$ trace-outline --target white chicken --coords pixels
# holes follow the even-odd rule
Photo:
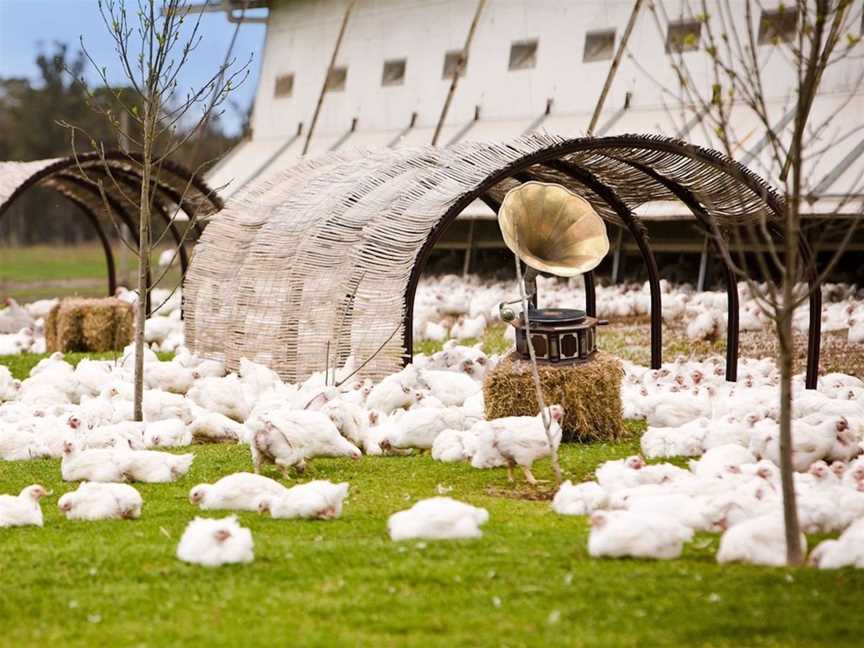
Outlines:
[[[128,468],[128,462],[126,453],[113,449],[98,449],[82,450],[77,442],[67,440],[64,444],[61,465],[61,475],[64,481],[122,482],[126,479]]]
[[[193,436],[185,422],[174,417],[173,419],[166,419],[147,423],[143,433],[143,438],[144,444],[148,447],[178,447],[190,445],[192,442]]]
[[[253,538],[250,530],[239,525],[235,515],[220,519],[208,519],[196,517],[186,528],[178,545],[176,555],[181,561],[211,567],[227,564],[249,563],[254,560]]]
[[[590,518],[591,529],[588,544],[589,554],[593,557],[626,557],[660,559],[666,560],[676,558],[681,555],[684,543],[692,539],[693,530],[670,517],[656,513],[649,514],[630,511],[616,510],[614,511],[595,511]]]
[[[196,404],[206,410],[219,413],[231,419],[241,423],[249,417],[250,407],[244,395],[244,391],[239,378],[236,374],[230,374],[222,378],[212,377],[206,377],[198,380],[188,393],[188,397]]]
[[[273,463],[284,473],[290,466],[302,472],[308,459],[320,456],[333,457],[347,456],[358,460],[362,455],[361,450],[343,437],[328,416],[318,411],[300,410],[281,410],[272,413],[262,424],[255,423],[250,446],[255,473],[259,473],[262,465],[266,463]]]
[[[80,484],[77,490],[69,492],[61,496],[58,501],[58,510],[71,520],[136,519],[140,517],[143,500],[139,492],[134,488],[126,484],[110,483],[85,482]]]
[[[461,373],[438,370],[424,370],[419,373],[419,384],[446,405],[451,406],[462,406],[465,400],[482,390],[482,385],[469,376]]]
[[[395,513],[388,518],[388,530],[392,540],[397,541],[412,539],[470,539],[483,537],[480,527],[488,521],[489,516],[486,510],[446,497],[436,497],[419,501],[409,509]]]
[[[0,527],[35,526],[43,526],[43,516],[40,504],[41,499],[50,494],[43,486],[36,484],[24,488],[17,496],[9,495],[0,495]]]
[[[194,443],[228,443],[247,442],[249,438],[248,429],[242,424],[237,422],[218,412],[206,412],[202,410],[195,418],[188,428]]]
[[[770,566],[784,566],[786,562],[786,552],[785,529],[782,517],[777,514],[769,514],[743,521],[726,530],[722,536],[716,558],[719,563],[739,562]],[[802,547],[806,548],[806,537],[801,534]]]
[[[473,456],[477,441],[477,433],[472,429],[470,430],[454,430],[450,429],[444,430],[436,436],[431,449],[432,459],[446,463],[455,463],[470,460]]]
[[[177,455],[166,452],[147,450],[136,451],[130,450],[117,451],[125,465],[124,476],[131,481],[150,483],[164,483],[176,481],[187,473],[191,466],[195,455],[191,453],[181,455]]]
[[[568,480],[561,484],[552,501],[552,509],[557,513],[563,515],[587,515],[608,506],[608,494],[597,482],[591,481],[575,484]]]
[[[189,491],[189,501],[203,510],[237,510],[254,511],[258,509],[259,500],[263,497],[279,497],[288,491],[282,484],[264,476],[246,472],[241,472],[226,476],[211,484],[198,484]]]
[[[422,408],[412,409],[399,416],[391,427],[391,433],[380,442],[382,449],[388,450],[392,447],[401,448],[413,448],[430,449],[439,433],[446,429],[460,429],[464,423],[464,417],[459,409],[450,407],[442,409],[434,408]]]
[[[486,424],[491,434],[479,434],[477,448],[472,459],[472,465],[476,468],[486,468],[500,465],[501,460],[508,467],[508,480],[513,480],[512,468],[517,465],[521,467],[527,481],[532,485],[538,483],[531,471],[534,462],[551,455],[551,449],[541,413],[534,417],[507,417],[490,421]],[[560,444],[562,435],[561,424],[564,414],[563,407],[556,404],[546,408],[550,422],[549,435],[556,450]]]
[[[819,544],[811,553],[808,559],[808,563],[820,569],[835,569],[846,567],[864,568],[864,517],[849,526],[836,540],[826,540]]]
[[[295,486],[280,494],[267,494],[260,497],[258,503],[258,509],[260,513],[268,512],[273,518],[286,519],[296,518],[311,519],[334,519],[341,516],[343,503],[348,493],[349,484],[344,482],[336,484],[325,480],[318,480]]]

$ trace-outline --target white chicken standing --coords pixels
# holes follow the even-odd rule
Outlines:
[[[488,521],[489,516],[486,510],[446,497],[436,497],[419,501],[409,509],[395,513],[388,519],[388,528],[391,539],[397,541],[412,539],[470,539],[483,537],[480,526]]]
[[[287,519],[295,518],[312,519],[335,519],[341,516],[343,503],[348,493],[349,484],[344,482],[336,484],[325,480],[318,480],[295,486],[280,494],[270,494],[264,495],[259,499],[257,508],[260,513],[269,512],[272,518]]]
[[[258,503],[262,497],[278,497],[287,492],[286,488],[278,482],[263,476],[246,472],[241,472],[225,476],[212,484],[198,484],[189,491],[189,502],[203,510],[240,510],[253,511],[258,510]]]
[[[80,484],[77,490],[69,492],[61,496],[58,501],[58,508],[69,520],[84,520],[91,521],[109,519],[136,519],[140,517],[143,500],[139,492],[128,484],[85,482]]]
[[[256,421],[250,446],[255,473],[259,473],[262,465],[266,463],[274,464],[284,473],[290,466],[302,472],[305,468],[307,460],[318,456],[333,457],[347,456],[358,460],[362,455],[361,450],[343,437],[328,416],[319,411],[299,410],[281,410],[269,413],[268,419],[260,424]]]
[[[532,485],[538,483],[531,471],[534,462],[551,455],[551,450],[541,413],[534,417],[508,417],[488,421],[487,425],[492,434],[482,434],[478,436],[478,446],[472,459],[472,465],[476,468],[486,468],[501,465],[502,460],[508,469],[508,480],[513,481],[512,469],[517,465],[521,467],[527,481]],[[556,450],[560,444],[562,435],[561,423],[564,415],[563,406],[555,404],[546,408],[550,421],[549,435]]]
[[[250,530],[239,525],[235,515],[220,519],[195,518],[186,528],[178,545],[176,555],[181,561],[211,567],[227,564],[250,563],[254,558],[252,534]]]
[[[35,526],[43,526],[43,516],[40,504],[40,499],[50,494],[43,486],[36,484],[24,488],[18,496],[8,495],[0,495],[0,527]]]

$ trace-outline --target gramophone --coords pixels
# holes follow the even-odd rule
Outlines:
[[[580,275],[595,268],[609,251],[609,243],[604,222],[586,200],[558,184],[530,181],[507,192],[498,213],[498,220],[505,244],[527,266],[524,281],[529,303],[528,312],[517,314],[508,306],[522,300],[516,300],[498,305],[502,320],[514,326],[516,334],[516,351],[525,360],[530,359],[526,335],[526,315],[537,361],[549,363],[577,363],[590,361],[596,350],[596,327],[599,320],[588,316],[584,310],[565,308],[536,308],[536,276],[541,273],[564,277]]]

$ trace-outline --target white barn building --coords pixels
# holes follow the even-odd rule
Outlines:
[[[307,152],[309,156],[351,147],[398,147],[430,144],[451,87],[452,73],[477,12],[478,0],[357,0],[345,22],[349,0],[274,0],[247,4],[267,8],[267,29],[250,134],[212,170],[207,180],[226,197],[262,178],[290,167],[302,155],[320,96],[324,96]],[[634,0],[487,0],[476,22],[463,75],[459,78],[437,144],[445,145],[468,139],[502,141],[536,130],[572,137],[584,136],[634,5]],[[700,3],[677,0],[644,1],[593,135],[655,133],[678,137],[695,144],[721,149],[712,127],[683,97],[668,51],[677,38],[684,46],[683,58],[696,83],[711,88],[710,60],[701,41],[701,25],[690,9]],[[864,171],[864,44],[829,69],[813,110],[812,125],[825,127],[810,134],[813,141],[806,180],[812,215],[860,211]],[[766,1],[758,20],[775,31],[760,36],[759,55],[763,62],[764,92],[775,130],[790,130],[794,113],[794,70],[775,40],[784,37],[781,2]],[[763,126],[743,103],[732,110],[733,156],[767,179],[776,182]],[[673,203],[645,205],[639,214],[659,221],[690,219],[687,209]],[[681,251],[699,251],[703,243],[691,234],[679,241]],[[479,203],[463,214],[464,218],[491,218],[491,211]],[[321,93],[344,20],[344,32],[325,91]],[[243,0],[222,0],[211,5],[236,12]],[[736,19],[745,21],[744,0],[730,0],[742,9]]]

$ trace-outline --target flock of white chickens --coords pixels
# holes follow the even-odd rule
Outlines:
[[[128,348],[118,361],[83,360],[74,368],[57,353],[41,361],[23,382],[0,365],[0,460],[59,458],[62,479],[81,485],[58,498],[57,507],[70,520],[132,519],[141,516],[143,501],[133,482],[169,482],[183,478],[194,460],[194,451],[182,455],[163,450],[203,443],[248,444],[251,472],[236,473],[190,489],[189,503],[201,510],[257,511],[275,518],[333,519],[340,516],[350,485],[317,480],[289,488],[258,473],[268,463],[284,474],[302,471],[316,457],[350,457],[430,451],[435,461],[468,463],[476,468],[519,468],[529,483],[536,483],[531,466],[560,444],[563,407],[549,405],[549,437],[540,416],[485,420],[481,381],[500,358],[452,341],[432,357],[418,356],[413,364],[377,383],[350,377],[350,365],[328,375],[316,374],[301,384],[285,384],[268,368],[243,359],[238,372],[227,374],[221,363],[193,356],[183,345],[178,296],[173,296],[145,328],[150,347],[176,353],[172,361],[160,361],[150,348],[145,355],[144,423],[132,422],[132,351]],[[778,465],[777,376],[772,360],[741,361],[739,383],[725,383],[720,359],[699,362],[679,360],[655,371],[627,363],[621,393],[627,419],[645,419],[649,426],[641,441],[644,457],[694,457],[687,469],[668,463],[647,464],[641,455],[599,465],[595,481],[562,484],[551,507],[559,515],[590,515],[589,553],[593,556],[675,559],[696,531],[722,531],[717,560],[779,565],[785,562]],[[850,375],[823,375],[815,392],[796,382],[793,458],[803,531],[841,534],[837,540],[825,540],[810,553],[810,562],[821,568],[864,567],[864,384]],[[425,282],[418,294],[415,324],[419,338],[473,338],[482,335],[498,304],[512,294],[512,284],[483,284],[446,277]],[[488,511],[445,497],[434,497],[390,516],[387,527],[392,540],[481,537]],[[209,566],[253,561],[253,535],[232,516],[221,519],[194,518],[176,548],[179,559]],[[34,484],[17,495],[0,495],[0,526],[42,525],[41,499],[51,494]],[[0,353],[39,351],[38,321],[51,306],[45,302],[23,308],[13,304],[0,315],[32,318],[19,332],[0,335]],[[675,291],[664,285],[664,315],[679,317],[698,306],[722,315],[718,294]],[[600,316],[640,314],[646,306],[647,290],[599,290]],[[853,289],[834,287],[826,321],[844,320],[851,340],[864,310]],[[541,287],[544,305],[578,305],[578,289],[548,281]]]

